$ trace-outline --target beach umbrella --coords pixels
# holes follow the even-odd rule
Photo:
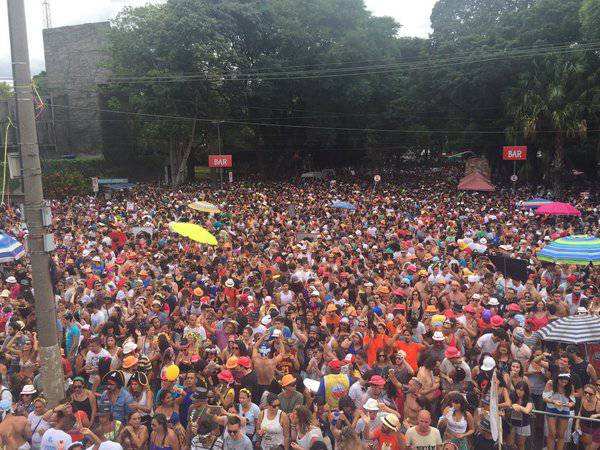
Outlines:
[[[25,253],[25,249],[23,245],[12,237],[3,233],[0,233],[0,263],[12,262],[17,260],[21,258]]]
[[[196,211],[211,213],[219,213],[220,211],[217,205],[202,201],[199,201],[188,204],[188,207]]]
[[[558,202],[552,202],[543,205],[539,207],[535,210],[535,214],[545,215],[568,216],[581,216],[581,212],[576,208],[566,203]]]
[[[543,341],[557,342],[577,345],[578,344],[600,342],[600,316],[594,316],[586,314],[578,314],[561,318],[554,321],[537,331],[541,337]]]
[[[529,200],[520,202],[519,201],[518,208],[523,209],[536,209],[539,207],[549,203],[554,203],[552,202],[554,201],[545,199],[539,198]]]
[[[197,242],[206,244],[211,245],[218,245],[216,238],[207,230],[203,228],[198,225],[192,223],[178,222],[171,222],[168,227],[174,232],[182,236],[187,237]]]
[[[539,260],[567,265],[573,264],[578,265],[587,265],[591,263],[595,265],[600,265],[600,238],[584,235],[573,235],[558,239],[549,244],[536,254]]]
[[[351,203],[340,201],[336,201],[331,204],[331,207],[334,208],[349,210],[356,210],[357,208],[353,205]]]

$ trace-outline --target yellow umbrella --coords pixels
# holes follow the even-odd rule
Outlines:
[[[219,213],[220,211],[217,205],[202,201],[198,201],[188,204],[188,207],[194,210],[202,212],[213,213]]]
[[[218,245],[216,238],[207,230],[203,228],[198,225],[192,223],[178,222],[171,222],[168,227],[174,232],[182,236],[187,237],[197,242],[206,244],[211,245]]]

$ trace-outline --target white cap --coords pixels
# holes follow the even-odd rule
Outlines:
[[[483,245],[487,244],[487,239],[482,237],[479,242],[481,242],[479,243]]]
[[[478,293],[474,293],[472,296],[473,299],[477,300],[481,299],[481,295]]]
[[[281,330],[277,329],[275,329],[274,331],[273,329],[272,337],[274,338],[278,338],[282,334]]]
[[[133,342],[129,341],[123,345],[123,354],[129,354],[137,350],[137,344]]]
[[[492,370],[496,367],[496,363],[494,359],[490,356],[486,356],[483,360],[483,361],[481,365],[481,370],[488,371]]]
[[[488,304],[488,305],[493,306],[498,306],[499,304],[498,298],[490,297]]]
[[[270,302],[272,301],[272,297],[267,295],[266,297],[265,295],[264,301],[266,302]]]
[[[435,331],[433,334],[432,339],[435,341],[443,341],[445,338],[443,332],[439,331]]]
[[[379,408],[377,400],[373,398],[369,398],[365,403],[363,407],[365,410],[370,411],[379,411]]]

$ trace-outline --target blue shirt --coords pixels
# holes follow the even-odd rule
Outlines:
[[[128,416],[131,411],[130,404],[134,401],[132,396],[125,388],[121,388],[118,395],[116,402],[113,404],[108,395],[110,391],[104,391],[101,398],[105,402],[111,402],[111,412],[113,415],[114,420],[117,420],[126,425]]]
[[[66,356],[68,356],[72,348],[76,348],[78,347],[81,334],[79,327],[75,324],[71,324],[66,327],[65,331],[66,349]]]

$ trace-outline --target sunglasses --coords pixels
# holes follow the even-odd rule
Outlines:
[[[584,393],[587,395],[595,395],[595,392],[585,391]]]
[[[278,408],[280,407],[280,403],[273,403],[275,404],[271,404],[270,407],[274,408]]]

